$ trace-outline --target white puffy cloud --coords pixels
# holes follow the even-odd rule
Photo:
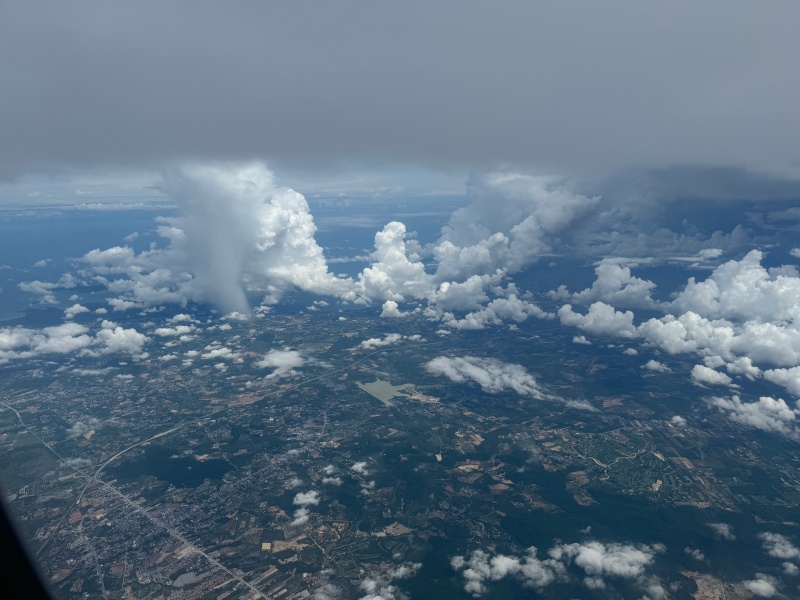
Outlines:
[[[498,325],[508,320],[512,320],[518,323],[525,321],[530,315],[539,318],[549,318],[553,317],[534,304],[520,299],[512,293],[508,298],[496,298],[479,310],[468,313],[462,318],[457,318],[450,313],[445,313],[442,319],[445,325],[452,328],[462,330],[470,330],[483,329],[488,325]]]
[[[432,277],[427,274],[418,254],[411,249],[406,241],[406,226],[402,223],[394,221],[389,223],[375,235],[375,250],[372,255],[374,262],[360,273],[353,297],[357,295],[366,301],[377,300],[391,300],[398,302],[410,298],[424,298],[430,291],[432,284]]]
[[[90,328],[73,322],[68,322],[61,325],[35,329],[20,327],[0,328],[0,364],[5,364],[12,360],[32,358],[47,354],[67,354],[82,351],[90,355],[113,353],[139,354],[149,338],[132,328],[123,328],[109,321],[103,321],[100,329],[94,336],[90,335]]]
[[[758,250],[752,250],[739,261],[731,260],[717,267],[705,281],[697,282],[693,277],[672,303],[671,309],[683,312],[692,311],[711,319],[719,318],[763,322],[779,322],[790,321],[798,316],[798,299],[800,295],[800,277],[779,272],[771,273],[761,265],[764,254]]]
[[[595,269],[596,279],[591,287],[571,295],[572,302],[579,304],[588,304],[598,301],[617,307],[636,308],[651,308],[656,304],[651,297],[651,292],[657,286],[653,282],[635,277],[631,274],[631,268],[622,263],[627,259],[611,258],[602,260]],[[558,298],[564,298],[565,287],[557,292],[551,293],[551,297]],[[631,266],[636,266],[634,262]]]
[[[571,561],[580,568],[590,577],[600,577],[611,576],[632,579],[641,578],[644,574],[646,569],[653,561],[656,554],[664,550],[660,547],[641,544],[622,544],[614,543],[606,544],[596,541],[557,545],[548,552],[551,557],[558,560]]]
[[[98,419],[92,417],[84,421],[77,421],[66,431],[68,436],[80,436],[85,435],[91,431],[100,427],[101,423]]]
[[[462,282],[451,281],[442,282],[435,291],[430,294],[429,301],[442,311],[452,311],[456,310],[471,311],[480,309],[483,304],[488,301],[487,288],[498,285],[504,277],[504,272],[499,270],[492,274],[478,275],[472,275]]]
[[[275,369],[271,374],[267,375],[267,379],[275,379],[297,374],[296,368],[303,366],[306,362],[306,360],[299,351],[291,350],[270,350],[261,360],[255,363],[255,366],[261,368],[273,368]]]
[[[725,540],[732,541],[736,540],[736,536],[733,534],[733,530],[732,526],[726,523],[722,522],[717,522],[715,523],[707,523],[706,526],[710,528],[714,533],[718,537]]]
[[[157,336],[164,337],[188,335],[193,333],[198,329],[193,325],[177,325],[173,327],[160,327],[155,329],[152,333]]]
[[[360,347],[364,349],[369,350],[394,344],[404,338],[401,334],[395,333],[384,335],[384,338],[371,338],[360,343]]]
[[[47,304],[55,304],[56,300],[53,291],[59,289],[71,289],[77,286],[78,283],[72,274],[64,274],[57,282],[43,282],[38,280],[27,282],[20,282],[17,287],[22,291],[40,296],[40,302]]]
[[[772,369],[768,370],[763,373],[765,379],[784,387],[792,394],[797,397],[800,397],[800,366],[796,366],[788,369]]]
[[[440,356],[426,363],[426,370],[435,375],[445,376],[457,383],[472,381],[479,384],[483,390],[492,393],[496,393],[504,390],[511,389],[522,395],[528,395],[538,398],[544,397],[533,376],[528,373],[522,365],[504,362],[490,358],[483,358],[471,356],[453,357]]]
[[[602,297],[608,302],[594,302],[586,314],[577,313],[569,303],[558,312],[562,324],[577,327],[595,334],[640,339],[647,345],[658,347],[671,354],[692,352],[704,357],[705,367],[697,366],[693,372],[694,380],[699,383],[732,384],[731,376],[742,377],[752,381],[762,376],[800,396],[800,317],[800,278],[794,265],[768,269],[762,266],[763,252],[753,250],[740,260],[731,260],[719,266],[702,282],[692,278],[671,302],[657,303],[651,307],[668,312],[665,316],[647,320],[636,326],[632,312],[621,313],[613,307],[631,305],[630,297],[615,297],[613,292],[627,289],[624,284],[629,282],[640,291],[652,289],[648,284],[634,278],[621,264],[622,258],[605,261],[597,267],[598,278],[591,288],[570,297],[565,288],[553,293],[554,297],[565,298],[578,296],[585,301]],[[725,365],[728,374],[709,371]],[[763,365],[777,367],[765,371]]]
[[[634,315],[631,311],[621,312],[617,311],[611,306],[602,302],[595,302],[589,308],[588,312],[584,315],[574,312],[570,304],[563,305],[557,313],[563,325],[574,326],[593,334],[600,335],[608,335],[622,337],[635,337],[636,329],[633,323]]]
[[[340,486],[343,482],[341,478],[339,477],[325,477],[321,480],[323,484],[328,485]]]
[[[310,512],[307,508],[300,508],[295,510],[293,515],[294,519],[290,522],[290,526],[300,526],[308,522],[309,518]]]
[[[709,403],[726,413],[731,420],[739,423],[765,431],[774,431],[794,438],[798,438],[798,430],[795,424],[800,410],[790,408],[783,399],[763,396],[756,402],[742,402],[740,396],[734,394],[731,398],[713,397],[709,399]]]
[[[386,318],[400,318],[408,316],[409,313],[400,311],[399,306],[394,300],[386,300],[382,306],[382,311],[380,316]]]
[[[307,492],[299,492],[295,495],[293,500],[293,504],[300,506],[318,505],[320,501],[319,494],[316,490],[312,490]]]
[[[204,348],[204,352],[200,354],[200,358],[205,360],[220,359],[234,359],[238,358],[238,354],[229,348],[224,346],[214,345],[209,345]]]
[[[729,363],[727,363],[726,368],[729,373],[737,375],[742,375],[751,381],[753,381],[761,375],[761,369],[754,365],[751,359],[744,355]]]
[[[558,580],[568,578],[567,565],[574,565],[584,573],[584,584],[591,589],[605,588],[605,578],[621,578],[635,581],[652,598],[662,598],[665,594],[658,581],[646,573],[648,567],[652,565],[655,556],[666,549],[660,545],[605,543],[597,541],[588,541],[583,543],[557,544],[547,552],[548,558],[542,560],[537,557],[537,549],[531,546],[523,557],[498,554],[493,556],[483,550],[475,550],[468,556],[456,556],[451,558],[451,567],[462,574],[465,591],[477,597],[486,592],[488,582],[501,580],[510,576],[521,582],[523,586],[540,590]]]
[[[537,557],[537,551],[536,547],[530,547],[524,556],[520,557],[498,554],[493,556],[481,550],[474,550],[468,557],[456,556],[451,558],[451,565],[454,570],[460,571],[465,581],[464,590],[476,597],[486,592],[486,581],[498,581],[510,576],[518,580],[526,587],[542,589],[564,575],[565,571],[563,565],[553,558],[541,560]]]
[[[367,476],[369,473],[367,469],[367,462],[355,462],[349,469],[363,476]]]
[[[125,328],[105,319],[101,325],[101,329],[96,335],[96,341],[101,347],[100,352],[104,354],[118,352],[130,354],[136,354],[141,353],[144,344],[149,341],[148,337],[140,333],[133,328]]]
[[[699,549],[688,547],[687,546],[684,550],[686,554],[696,560],[702,561],[705,560],[705,555]]]
[[[691,375],[693,383],[700,385],[704,384],[717,385],[728,385],[732,383],[731,378],[725,374],[714,370],[704,365],[696,365],[692,368]]]
[[[795,546],[788,538],[780,534],[771,532],[763,532],[758,535],[762,542],[763,548],[770,556],[781,559],[788,560],[800,559],[800,549]]]
[[[512,273],[518,271],[531,264],[560,245],[562,235],[579,219],[594,209],[601,200],[596,197],[590,198],[570,191],[559,181],[547,178],[505,173],[496,173],[471,179],[468,190],[470,204],[454,212],[444,229],[433,253],[438,263],[437,276],[444,280],[465,279],[468,275],[493,273],[499,268]],[[497,210],[501,202],[503,209]]]
[[[768,598],[774,596],[777,592],[776,582],[775,579],[765,574],[757,573],[755,578],[757,579],[744,581],[743,584],[748,590],[756,596]]]
[[[655,360],[650,360],[642,366],[642,368],[648,370],[656,372],[670,372],[671,370],[670,368],[662,363]]]
[[[91,311],[87,307],[83,306],[77,303],[64,310],[64,314],[66,319],[72,319],[75,315],[83,313],[87,313]]]
[[[583,345],[592,345],[592,342],[588,340],[585,336],[581,335],[582,336],[574,336],[572,342],[576,344]]]
[[[184,322],[196,323],[197,322],[191,315],[183,313],[179,313],[166,320],[172,324]]]
[[[683,417],[679,415],[674,415],[670,420],[671,424],[677,427],[682,427],[686,425],[687,424],[687,420]]]
[[[408,596],[392,583],[394,581],[408,578],[413,576],[422,567],[421,563],[404,563],[381,574],[375,573],[369,575],[359,583],[359,588],[366,594],[359,597],[359,600],[407,600]]]
[[[178,202],[184,216],[174,219],[163,219],[157,233],[168,242],[166,248],[154,248],[137,254],[127,246],[89,252],[82,258],[89,272],[119,296],[118,308],[174,303],[183,305],[190,301],[208,301],[227,311],[249,312],[246,291],[252,289],[277,299],[290,285],[315,293],[342,295],[353,287],[352,280],[338,279],[329,272],[322,250],[314,238],[316,228],[303,196],[294,191],[276,186],[271,172],[262,164],[229,167],[202,165],[191,166],[168,173],[161,186]]]

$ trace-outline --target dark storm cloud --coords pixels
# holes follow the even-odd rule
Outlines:
[[[701,163],[788,169],[800,165],[800,80],[797,76],[799,3],[743,3],[717,2],[456,3],[306,2],[278,3],[136,2],[4,3],[0,20],[0,168],[5,176],[40,167],[159,163],[164,160],[262,158],[294,167],[342,161],[360,164],[403,163],[487,168],[517,166],[560,171],[610,170],[622,167]]]

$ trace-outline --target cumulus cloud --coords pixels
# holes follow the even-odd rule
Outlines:
[[[760,265],[765,255],[760,250],[752,250],[739,261],[731,260],[717,267],[707,279],[699,282],[692,278],[671,304],[671,309],[683,312],[693,311],[710,319],[724,319],[766,322],[779,322],[791,320],[797,313],[797,299],[800,294],[800,279],[796,271],[790,272],[783,271],[771,272]]]
[[[770,556],[781,559],[788,560],[793,560],[800,559],[800,550],[786,537],[780,534],[771,532],[763,532],[758,535],[764,549]]]
[[[293,514],[293,519],[290,523],[291,526],[300,526],[308,522],[310,513],[308,509],[304,508],[300,508],[295,510]]]
[[[408,316],[408,313],[401,312],[399,309],[399,305],[393,300],[386,300],[383,304],[382,308],[381,317],[388,318],[400,318]]]
[[[167,246],[136,253],[128,246],[88,252],[82,259],[98,281],[120,296],[120,307],[203,301],[214,303],[227,312],[249,313],[246,290],[251,289],[277,299],[291,286],[318,293],[340,295],[345,293],[353,283],[338,279],[328,272],[322,249],[314,239],[316,228],[304,197],[293,190],[277,187],[272,174],[262,163],[241,166],[194,165],[168,172],[162,183],[163,189],[175,199],[182,211],[182,217],[166,220],[157,232],[167,242]]]
[[[273,372],[266,376],[267,379],[276,379],[298,374],[295,369],[301,367],[307,362],[299,351],[289,350],[270,350],[261,360],[255,363],[255,366],[261,368],[274,368]]]
[[[648,370],[656,372],[669,372],[672,370],[662,363],[655,360],[651,360],[641,366],[642,368]]]
[[[440,356],[426,363],[426,370],[433,375],[444,376],[457,383],[472,381],[480,385],[483,390],[490,393],[495,393],[509,389],[514,390],[519,394],[542,398],[543,396],[533,376],[528,373],[522,365],[502,362],[496,359],[470,356],[456,357]]]
[[[653,282],[634,277],[631,272],[631,267],[637,264],[623,264],[626,259],[612,258],[602,259],[595,269],[596,278],[591,288],[572,294],[571,301],[578,304],[588,304],[599,301],[618,307],[631,308],[652,308],[655,304],[650,294],[656,286]],[[558,291],[549,295],[554,298],[564,298],[567,289],[562,286]]]
[[[238,354],[229,348],[224,346],[214,345],[209,345],[204,348],[204,352],[200,354],[200,358],[205,360],[220,359],[234,359],[238,358]],[[259,363],[257,366],[261,366]]]
[[[136,354],[141,353],[144,344],[150,340],[145,335],[140,333],[133,328],[125,328],[105,319],[101,325],[101,329],[96,335],[96,341],[101,347],[100,352],[104,354],[117,352],[131,354]]]
[[[721,522],[715,522],[713,523],[707,523],[706,526],[710,528],[714,533],[718,537],[726,540],[733,541],[737,538],[733,533],[733,529],[731,525]]]
[[[563,544],[557,545],[550,550],[549,555],[555,559],[573,563],[584,571],[589,578],[600,578],[608,576],[635,579],[641,578],[657,553],[663,552],[663,547],[655,546],[611,543],[607,544],[595,541],[581,543]]]
[[[754,365],[751,359],[746,356],[742,356],[726,364],[726,368],[729,373],[736,375],[742,375],[752,382],[762,374],[761,369]]]
[[[581,335],[582,336],[574,336],[572,341],[576,344],[583,345],[592,345],[592,344],[585,336]]]
[[[31,358],[46,354],[67,354],[80,351],[90,355],[114,353],[139,354],[150,339],[133,328],[124,328],[112,322],[104,320],[99,331],[92,336],[89,327],[72,322],[68,322],[61,325],[36,329],[20,327],[0,328],[0,364],[5,364],[12,360]]]
[[[486,583],[492,581],[498,581],[508,577],[512,577],[518,580],[526,587],[541,589],[549,585],[565,574],[564,565],[552,558],[542,560],[537,557],[537,551],[536,547],[530,547],[524,556],[520,557],[498,554],[493,556],[481,550],[475,550],[467,557],[458,556],[452,557],[450,562],[453,569],[461,572],[464,582],[464,590],[476,597],[482,595],[486,590]]]
[[[349,468],[353,471],[363,476],[367,476],[369,473],[367,469],[367,462],[356,462]]]
[[[683,417],[679,415],[674,415],[670,420],[671,424],[677,427],[682,427],[686,425],[687,424],[687,420]]]
[[[687,547],[683,550],[686,554],[696,560],[702,561],[705,560],[705,555],[699,549]]]
[[[97,418],[89,418],[85,421],[76,421],[71,427],[67,429],[67,435],[72,436],[82,436],[99,427],[101,423]]]
[[[513,273],[533,263],[543,255],[552,252],[561,242],[561,235],[575,222],[590,212],[600,201],[599,197],[588,197],[571,191],[558,180],[510,173],[495,173],[472,178],[469,183],[470,204],[454,212],[444,230],[434,253],[439,266],[436,274],[445,279],[465,279],[465,275],[490,274],[501,268]],[[503,202],[504,210],[497,210],[499,200]]]
[[[162,337],[168,337],[188,335],[193,333],[198,329],[193,325],[177,325],[173,327],[160,327],[153,330],[153,334]]]
[[[776,580],[772,577],[768,575],[757,573],[756,575],[756,579],[743,581],[743,584],[748,590],[756,596],[768,598],[774,596],[777,592]]]
[[[83,306],[77,303],[64,310],[64,314],[66,319],[72,319],[75,315],[83,313],[87,313],[91,311],[87,307]]]
[[[518,298],[514,293],[505,298],[496,298],[479,310],[468,313],[460,319],[456,317],[451,313],[445,311],[442,315],[442,320],[446,326],[461,330],[470,330],[483,329],[489,325],[498,325],[510,320],[521,323],[531,316],[543,319],[552,318],[551,314],[547,313],[535,304]]]
[[[392,333],[384,336],[384,338],[371,338],[360,343],[360,347],[367,350],[371,350],[377,348],[392,345],[405,337],[397,333]]]
[[[606,335],[630,338],[636,336],[636,329],[633,323],[634,315],[631,311],[621,312],[616,310],[611,306],[602,302],[595,302],[590,306],[588,311],[585,315],[574,312],[570,304],[563,305],[557,313],[563,325],[578,327],[583,330],[596,335]]]
[[[61,289],[71,289],[76,287],[78,283],[74,276],[68,273],[64,275],[56,282],[44,282],[37,280],[26,282],[19,282],[18,287],[21,291],[33,294],[38,295],[41,303],[48,304],[56,304],[56,299],[53,291]]]
[[[318,505],[320,501],[318,492],[314,490],[306,492],[299,492],[294,496],[293,503],[296,505],[301,506]]]
[[[784,387],[796,397],[800,397],[800,366],[796,366],[788,369],[772,369],[764,371],[763,375],[765,379]]]
[[[607,290],[627,289],[622,285],[612,286],[609,281],[633,281],[634,277],[619,264],[619,259],[602,263],[598,268],[598,279],[592,287],[579,296],[586,301],[596,298],[606,299],[595,301],[584,315],[575,311],[570,303],[565,305],[558,311],[562,324],[576,327],[595,334],[640,339],[645,345],[656,346],[671,354],[694,353],[704,357],[706,364],[694,368],[692,375],[697,383],[730,385],[732,376],[755,380],[763,375],[768,380],[783,386],[793,394],[800,396],[800,309],[800,276],[793,265],[767,269],[763,266],[764,252],[752,250],[739,260],[730,260],[716,267],[704,281],[691,278],[671,302],[656,303],[650,307],[668,313],[660,318],[652,318],[635,325],[633,312],[619,312],[614,306],[631,306],[630,298],[616,297]],[[575,299],[562,288],[554,297]],[[652,289],[647,284],[638,283],[640,291]],[[724,365],[728,375],[712,370]],[[764,371],[761,364],[776,367]]]
[[[523,586],[540,590],[558,580],[568,578],[567,566],[573,565],[582,571],[585,585],[591,589],[605,588],[607,578],[620,578],[634,581],[653,598],[659,598],[665,595],[658,581],[646,573],[648,567],[652,565],[655,556],[666,549],[660,545],[604,543],[597,541],[589,541],[583,543],[557,544],[548,551],[546,559],[538,559],[536,547],[530,547],[523,557],[498,554],[493,556],[483,550],[475,550],[468,556],[456,556],[451,558],[451,566],[463,575],[465,591],[477,597],[487,591],[486,583],[512,577],[521,582]]]
[[[725,374],[717,371],[704,365],[695,365],[691,372],[692,382],[699,385],[707,384],[712,385],[728,385],[732,383],[731,378]]]
[[[375,573],[371,574],[365,578],[359,583],[359,587],[365,594],[359,597],[359,600],[407,600],[408,596],[399,589],[392,581],[406,579],[415,575],[422,565],[421,563],[404,563],[383,573]]]
[[[798,430],[795,424],[800,410],[789,407],[783,399],[764,396],[759,398],[757,402],[743,403],[739,395],[733,395],[730,399],[721,397],[712,397],[707,402],[723,411],[733,421],[765,431],[777,432],[794,438],[798,438]]]

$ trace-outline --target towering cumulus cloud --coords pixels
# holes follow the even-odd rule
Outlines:
[[[297,192],[276,185],[271,171],[261,163],[240,166],[220,166],[196,165],[168,172],[164,178],[164,188],[178,203],[183,216],[166,220],[157,232],[169,242],[164,249],[155,249],[136,254],[130,247],[117,247],[102,251],[94,249],[83,260],[108,288],[122,296],[111,304],[119,309],[170,302],[204,301],[213,303],[226,312],[248,313],[247,290],[260,291],[274,302],[291,286],[321,294],[345,295],[352,286],[352,280],[336,279],[329,271],[321,248],[315,241],[316,228],[305,198]]]
[[[235,311],[247,313],[248,305],[241,281],[245,266],[260,237],[260,223],[254,216],[261,214],[265,200],[274,196],[276,190],[271,172],[257,164],[235,170],[197,166],[168,173],[165,179],[166,189],[179,202],[187,215],[180,225],[184,235],[172,242],[181,253],[194,276],[196,291],[228,312]]]

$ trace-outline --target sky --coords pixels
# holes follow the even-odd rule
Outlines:
[[[63,348],[131,347],[137,353],[145,341],[110,321],[93,336],[68,321],[89,310],[79,303],[83,289],[105,289],[105,314],[201,303],[244,318],[269,310],[297,289],[327,304],[364,306],[390,321],[416,315],[441,324],[440,335],[547,319],[576,330],[575,343],[592,344],[592,337],[623,338],[670,354],[695,353],[692,381],[736,388],[738,379],[766,379],[800,398],[800,276],[796,235],[800,228],[800,82],[796,74],[800,4],[775,2],[767,7],[741,2],[467,3],[460,4],[347,2],[311,4],[148,2],[9,3],[0,22],[0,203],[8,206],[58,204],[91,210],[148,207],[161,212],[150,227],[71,257],[44,255],[29,265],[4,265],[21,279],[6,284],[38,303],[64,308],[64,328],[42,333],[0,329],[4,362]],[[312,199],[341,201],[338,225],[368,221],[370,232],[345,254],[324,246]],[[794,412],[781,404],[743,404],[731,396],[716,405],[744,420],[769,416],[752,422],[800,439]],[[566,276],[551,286],[526,277],[530,269],[573,259],[595,275],[587,287]],[[406,216],[435,211],[441,224],[422,240]],[[466,361],[440,369],[462,377],[485,367]],[[672,279],[655,281],[647,268],[674,267]],[[412,196],[427,197],[412,210],[402,204]],[[363,202],[383,206],[380,215]]]
[[[387,172],[430,170],[443,173],[450,189],[472,171],[515,170],[533,174],[599,178],[627,169],[665,169],[683,166],[744,169],[791,181],[800,177],[800,79],[796,75],[800,6],[795,2],[754,3],[733,1],[641,3],[616,0],[602,3],[480,2],[407,2],[266,3],[154,2],[6,2],[0,22],[0,78],[4,88],[0,108],[0,180],[17,180],[29,173],[71,174],[110,169],[157,170],[172,162],[261,160],[294,181],[359,178],[378,172],[386,188]]]

